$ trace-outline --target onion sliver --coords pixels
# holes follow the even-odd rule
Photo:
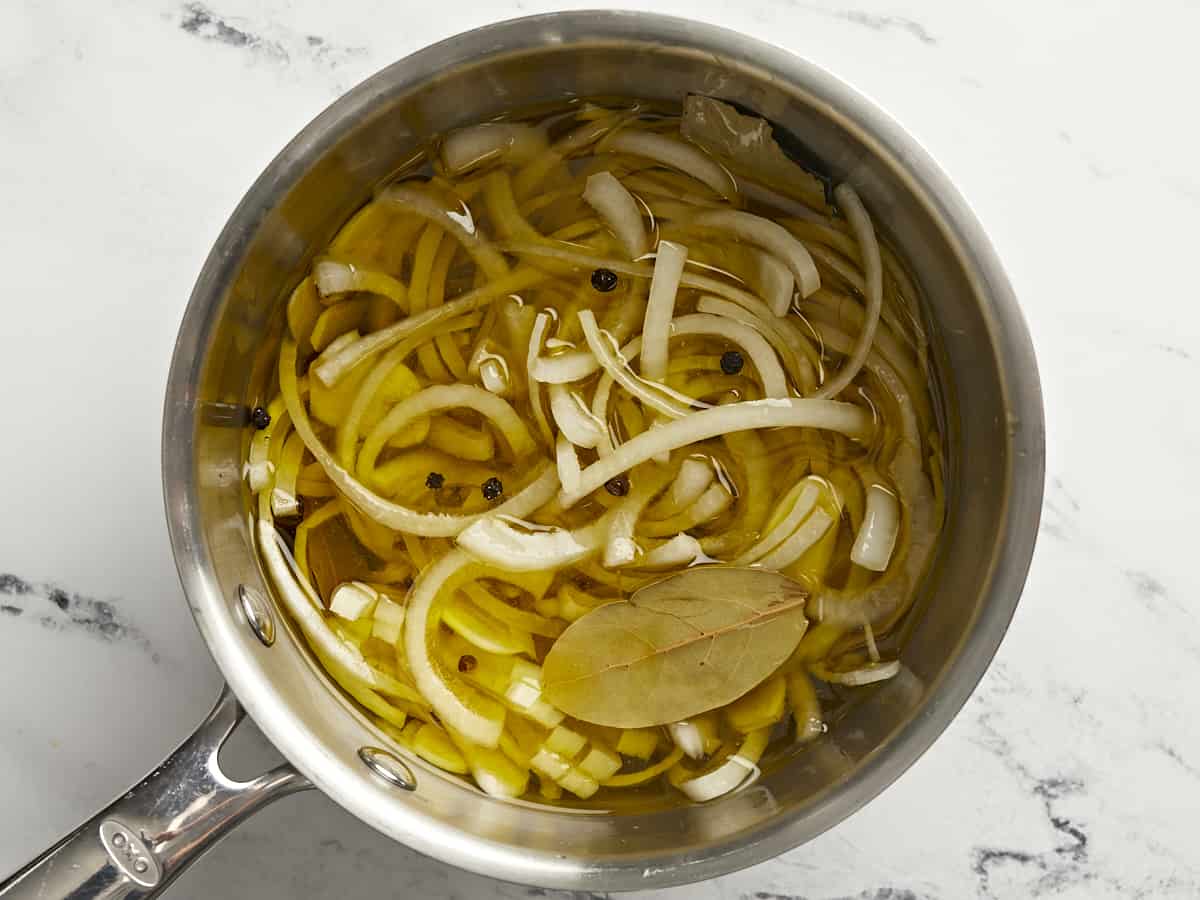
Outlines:
[[[280,351],[279,374],[280,390],[297,432],[332,482],[350,502],[366,516],[391,529],[423,537],[453,537],[484,514],[457,516],[439,513],[423,513],[390,501],[373,492],[336,461],[315,433],[301,399],[295,371],[297,351],[294,339],[285,336]],[[550,462],[545,462],[535,471],[533,479],[528,485],[508,500],[491,510],[489,514],[503,514],[519,517],[527,515],[547,503],[559,489],[557,474]]]
[[[537,358],[530,370],[530,377],[539,382],[564,384],[581,380],[593,374],[600,368],[600,364],[593,353],[586,351],[574,351],[555,356]]]
[[[698,499],[711,484],[715,476],[715,471],[712,464],[701,456],[692,456],[683,461],[667,495],[649,511],[650,518],[657,519],[680,512]]]
[[[730,563],[737,566],[747,566],[774,549],[796,530],[813,509],[819,496],[819,488],[814,478],[807,478],[802,481],[803,486],[782,519],[764,535]]]
[[[668,724],[668,732],[673,742],[690,758],[699,760],[705,756],[703,735],[695,724],[685,721]]]
[[[688,406],[669,395],[676,393],[667,388],[649,383],[635,374],[629,367],[623,353],[641,350],[641,338],[636,338],[622,350],[618,350],[610,335],[600,330],[593,313],[589,310],[581,310],[578,314],[580,324],[590,348],[609,378],[657,412],[675,418],[687,415],[689,411]],[[607,390],[602,383],[593,399],[592,415],[603,422],[607,406]],[[600,405],[601,398],[605,402]]]
[[[797,560],[825,534],[833,523],[833,517],[823,509],[817,508],[792,535],[779,544],[774,550],[759,559],[756,564],[772,570],[779,570],[787,567]]]
[[[549,390],[551,412],[561,432],[575,445],[592,449],[605,440],[607,435],[604,423],[595,417],[579,397],[563,384],[551,384]]]
[[[641,211],[634,197],[610,171],[603,171],[591,175],[586,183],[582,197],[610,226],[630,258],[636,260],[645,254],[648,248],[648,239]]]
[[[765,728],[749,733],[736,753],[730,756],[714,770],[678,784],[679,789],[695,802],[706,802],[736,790],[758,776],[759,770],[757,764],[768,742],[770,729]]]
[[[705,557],[701,545],[697,539],[685,533],[679,533],[664,543],[650,550],[632,564],[639,568],[661,568],[687,566]]]
[[[574,444],[561,432],[557,439],[555,451],[557,472],[562,489],[570,491],[577,489],[581,472],[581,468]]]
[[[518,162],[529,159],[546,148],[546,136],[542,130],[533,126],[519,123],[490,122],[459,129],[449,134],[441,144],[441,158],[450,174],[460,174],[481,164],[502,157]]]
[[[363,291],[387,297],[397,304],[402,310],[408,311],[407,290],[402,283],[387,274],[361,269],[352,264],[342,263],[331,260],[321,260],[314,265],[314,280],[320,295],[325,296],[353,291]]]
[[[491,278],[497,278],[508,274],[509,268],[502,254],[489,242],[481,237],[468,208],[464,205],[463,212],[450,212],[432,197],[423,191],[404,184],[398,184],[387,188],[378,195],[377,201],[398,206],[440,226],[457,239],[480,268]]]
[[[668,241],[659,241],[643,328],[640,373],[645,378],[660,382],[666,379],[670,327],[681,277],[688,254],[687,247]]]
[[[739,402],[698,411],[637,435],[618,447],[612,453],[584,469],[579,490],[570,494],[561,493],[559,498],[564,507],[569,507],[611,478],[659,454],[733,431],[781,427],[810,427],[837,431],[859,441],[867,439],[874,429],[870,413],[861,407],[839,401],[799,399],[769,399]]]
[[[848,183],[839,184],[834,193],[835,199],[847,218],[860,245],[865,275],[865,290],[866,304],[865,319],[852,352],[839,368],[832,379],[820,388],[815,397],[833,397],[846,388],[861,369],[872,347],[882,308],[882,265],[879,247],[870,218],[857,194]]]
[[[344,467],[353,468],[355,447],[360,433],[361,422],[377,392],[395,369],[421,344],[432,337],[471,327],[478,324],[478,314],[441,323],[431,329],[431,334],[416,334],[396,345],[378,360],[359,388],[343,421],[337,430],[336,443],[337,458]]]
[[[446,678],[440,670],[440,665],[430,652],[429,643],[439,621],[433,611],[434,602],[443,591],[449,591],[472,579],[478,567],[468,554],[452,549],[419,575],[411,590],[404,627],[405,651],[418,688],[442,721],[482,747],[497,747],[503,729],[504,711],[502,706],[454,677]]]
[[[737,238],[760,247],[776,256],[790,269],[802,296],[806,297],[820,288],[820,277],[815,263],[807,247],[782,226],[768,219],[739,210],[722,210],[705,211],[691,219],[695,225],[728,232]]]
[[[526,359],[526,367],[528,399],[538,430],[547,446],[553,446],[554,440],[542,403],[540,382],[535,376],[535,370],[540,357],[542,343],[552,317],[550,313],[543,311],[536,316],[530,337]]]
[[[359,457],[358,468],[359,475],[372,472],[376,459],[389,439],[411,421],[441,410],[451,408],[468,408],[478,412],[494,424],[507,441],[515,456],[519,458],[535,450],[535,443],[526,426],[512,406],[502,398],[482,388],[472,385],[458,384],[454,385],[435,385],[424,389],[397,403],[367,436]]]
[[[887,568],[899,532],[900,520],[900,508],[895,494],[877,482],[867,489],[866,510],[862,524],[857,534],[849,557],[854,563],[870,570],[880,572]]]
[[[672,335],[709,335],[724,338],[740,346],[750,359],[758,373],[766,397],[788,398],[787,379],[774,351],[766,339],[750,325],[723,316],[698,313],[679,317],[672,321]]]
[[[842,672],[833,672],[819,665],[810,666],[814,675],[823,681],[850,686],[860,686],[890,679],[898,674],[901,666],[899,660],[893,660],[885,663],[873,663],[859,669]]]
[[[591,524],[572,531],[553,526],[539,526],[501,516],[491,515],[478,520],[462,531],[457,538],[458,544],[476,558],[504,571],[520,572],[539,571],[564,567],[579,561],[596,552],[600,547],[607,524],[603,518]]]
[[[634,562],[640,551],[634,539],[634,532],[638,521],[648,503],[664,488],[670,477],[670,472],[659,467],[644,467],[635,473],[632,491],[606,514],[607,532],[603,562],[604,567],[613,568]]]
[[[715,296],[702,296],[697,305],[697,313],[719,316],[725,319],[739,322],[760,332],[776,352],[784,367],[792,376],[801,392],[809,396],[816,388],[816,370],[813,363],[820,364],[820,355],[792,329],[785,327],[785,321],[759,312],[744,305]]]
[[[260,518],[256,528],[260,554],[283,603],[306,637],[321,654],[336,661],[342,668],[365,686],[377,691],[412,699],[413,691],[402,683],[371,666],[356,647],[339,637],[327,624],[322,613],[323,603],[296,569],[285,544],[270,518]],[[425,703],[418,697],[416,702]]]
[[[440,306],[401,320],[392,325],[369,334],[345,347],[341,351],[310,367],[316,377],[327,386],[334,386],[342,376],[364,358],[390,347],[424,328],[439,324],[479,309],[499,297],[531,287],[545,280],[548,275],[536,269],[526,268],[505,275]]]
[[[789,267],[772,254],[758,249],[753,254],[753,266],[751,278],[754,287],[761,295],[776,317],[786,316],[791,308],[795,286],[795,278]]]
[[[606,151],[625,153],[646,158],[678,170],[698,180],[729,200],[736,196],[737,190],[733,177],[717,162],[695,146],[680,140],[663,135],[640,131],[619,131],[602,141],[599,149]]]
[[[724,512],[733,502],[733,498],[728,489],[719,482],[710,485],[700,497],[678,514],[661,520],[643,523],[641,532],[650,537],[661,537],[672,533],[685,531],[702,523],[709,521]]]

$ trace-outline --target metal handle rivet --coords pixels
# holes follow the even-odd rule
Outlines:
[[[269,602],[262,592],[245,584],[239,584],[237,591],[239,602],[244,616],[252,631],[264,646],[271,647],[275,639],[275,625]]]
[[[126,839],[123,833],[118,832],[113,836],[112,841],[113,845],[119,848],[125,846],[126,842]]]
[[[135,871],[139,873],[143,873],[147,870],[148,866],[147,862],[143,859],[138,859],[134,865]]]
[[[376,775],[393,786],[409,791],[414,791],[416,787],[416,779],[408,765],[398,757],[389,751],[375,747],[361,747],[358,751],[358,755],[365,765]]]

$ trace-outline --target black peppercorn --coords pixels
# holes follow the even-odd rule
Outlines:
[[[271,424],[271,416],[263,407],[257,406],[252,411],[250,415],[250,423],[258,430],[264,430]]]
[[[630,483],[627,475],[621,474],[614,477],[605,482],[605,490],[613,496],[622,497],[628,494],[630,489]]]
[[[444,484],[444,477],[441,473],[435,472],[430,472],[427,476],[425,482],[426,487],[432,490],[440,490]]]
[[[741,371],[744,365],[744,360],[742,354],[735,350],[731,350],[723,353],[720,359],[720,366],[723,372],[728,375],[736,375]]]
[[[473,655],[467,654],[459,658],[457,666],[459,672],[464,673],[468,673],[474,670],[477,665],[477,660]]]
[[[600,268],[593,271],[591,278],[591,283],[594,289],[600,292],[610,292],[617,286],[618,280],[618,276],[611,270],[604,268]]]
[[[503,493],[503,486],[501,480],[494,476],[487,479],[481,486],[483,497],[489,501],[494,501],[500,498]]]

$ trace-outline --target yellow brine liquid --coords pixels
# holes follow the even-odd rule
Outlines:
[[[277,377],[255,416],[247,466],[260,551],[279,598],[323,667],[391,742],[492,795],[610,810],[713,800],[752,784],[763,766],[820,739],[843,706],[899,673],[897,633],[938,536],[943,512],[940,440],[916,289],[849,183],[825,183],[781,152],[767,123],[709,98],[690,96],[677,108],[634,102],[578,102],[446,134],[344,225],[289,298]],[[696,565],[709,568],[713,587],[685,596],[633,592]],[[777,596],[765,596],[750,569],[782,572],[795,584]]]

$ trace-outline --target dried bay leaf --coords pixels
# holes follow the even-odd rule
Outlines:
[[[596,724],[622,728],[649,727],[682,720],[733,701],[761,683],[789,657],[808,626],[803,607],[806,595],[799,583],[764,569],[709,566],[694,568],[642,588],[627,601],[605,604],[582,617],[559,636],[543,664],[543,691],[548,701],[573,717]]]

